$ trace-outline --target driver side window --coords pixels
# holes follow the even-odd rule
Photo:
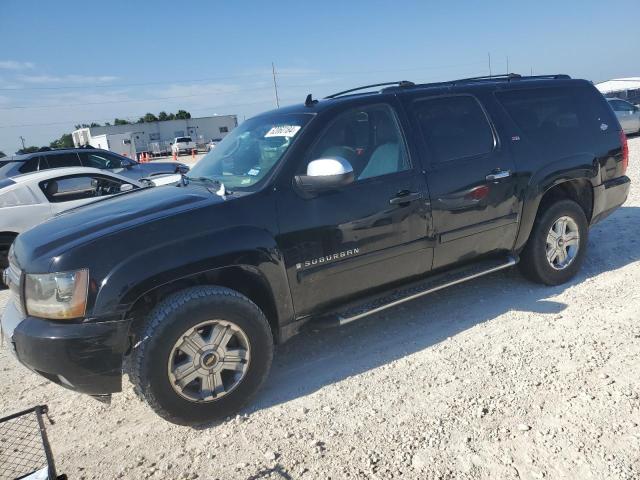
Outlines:
[[[81,155],[81,157],[83,166],[101,169],[109,169],[122,168],[123,166],[121,159],[112,155],[99,153],[86,153]]]
[[[347,111],[336,117],[329,126],[320,136],[308,154],[304,165],[305,169],[310,161],[322,158],[335,157],[340,157],[346,160],[352,165],[356,181],[399,172],[410,169],[410,165],[404,141],[396,117],[389,105],[375,105],[356,108]]]
[[[42,191],[50,202],[57,203],[80,200],[112,195],[125,191],[122,185],[131,185],[129,189],[138,187],[116,179],[100,176],[74,175],[75,176],[60,177],[39,183]]]

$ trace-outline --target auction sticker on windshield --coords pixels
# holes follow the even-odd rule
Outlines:
[[[283,125],[279,126],[275,126],[270,129],[264,136],[264,138],[273,137],[293,137],[300,130],[301,126],[295,125]]]

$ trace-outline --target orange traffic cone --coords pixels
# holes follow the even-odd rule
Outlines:
[[[177,155],[175,151],[173,151],[173,156],[172,154],[173,160],[173,161],[177,161]]]
[[[195,159],[196,151],[195,149],[192,149],[192,159]]]

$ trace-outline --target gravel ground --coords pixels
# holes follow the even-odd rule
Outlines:
[[[158,418],[135,397],[128,382],[110,407],[53,385],[18,365],[3,348],[0,352],[2,383],[0,414],[7,414],[39,403],[48,403],[56,423],[48,429],[59,469],[73,479],[154,478],[188,479],[409,478],[432,479],[640,479],[640,391],[637,380],[640,369],[640,291],[636,288],[640,278],[640,138],[630,139],[632,191],[626,205],[591,231],[588,256],[581,274],[571,284],[550,288],[528,283],[515,270],[499,273],[449,289],[341,329],[304,334],[278,349],[268,385],[243,414],[215,427],[199,430],[171,425]],[[6,301],[6,292],[0,292],[0,306]]]

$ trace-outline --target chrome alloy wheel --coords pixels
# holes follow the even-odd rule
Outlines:
[[[547,235],[546,244],[546,257],[551,267],[557,270],[562,270],[569,266],[576,257],[580,246],[580,238],[578,225],[570,216],[562,216],[555,221]]]
[[[238,386],[246,374],[250,363],[250,347],[248,339],[242,329],[232,322],[220,320],[209,320],[194,326],[181,335],[172,348],[168,362],[168,373],[170,382],[175,392],[185,399],[195,402],[205,402],[217,400],[229,393]]]

